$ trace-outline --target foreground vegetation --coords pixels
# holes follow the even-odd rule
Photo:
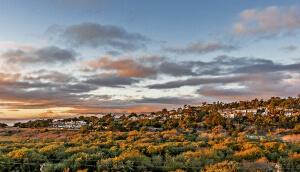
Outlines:
[[[213,128],[212,133],[180,133],[175,130],[171,130],[158,132],[144,131],[116,132],[94,132],[86,134],[80,134],[74,131],[46,131],[29,129],[21,130],[12,130],[11,136],[2,136],[0,147],[0,171],[40,171],[40,165],[46,163],[42,171],[76,171],[80,170],[91,171],[174,171],[180,169],[186,171],[275,171],[276,164],[280,165],[283,171],[299,171],[300,167],[300,142],[285,142],[272,135],[250,138],[246,136],[246,132],[241,133],[235,137],[226,135],[221,126]],[[299,137],[299,135],[294,135],[294,137]]]

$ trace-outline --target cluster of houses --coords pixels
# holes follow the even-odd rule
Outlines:
[[[196,111],[201,110],[202,106],[194,107],[189,106],[189,107],[183,109],[179,108],[177,109],[179,110],[172,110],[168,111],[167,109],[162,109],[162,110],[155,113],[136,115],[130,115],[128,116],[128,120],[137,121],[135,120],[144,119],[148,119],[153,120],[158,118],[159,122],[163,122],[169,118],[171,118],[178,119],[183,116],[188,116],[196,113]],[[246,116],[248,114],[252,114],[254,115],[260,112],[262,116],[278,116],[281,114],[272,114],[268,108],[269,107],[257,107],[259,108],[245,109],[228,109],[218,110],[219,114],[226,118],[231,118],[233,119],[238,115]],[[53,128],[66,129],[78,129],[87,124],[85,121],[71,121],[69,122],[56,122],[52,123],[51,127]],[[300,109],[285,109],[280,107],[276,107],[276,112],[280,111],[282,115],[288,116],[299,115],[299,111]],[[119,117],[115,117],[115,122],[121,122],[123,118]]]
[[[194,113],[194,111],[189,111],[189,112],[182,110],[184,111],[178,110],[180,111],[175,110],[167,111],[167,109],[162,109],[162,111],[159,111],[155,113],[145,114],[137,115],[135,116],[131,116],[127,119],[135,121],[140,119],[144,119],[155,120],[153,119],[157,118],[161,121],[164,121],[170,118],[178,119],[183,116],[187,116]]]
[[[83,125],[87,125],[88,124],[84,121],[71,121],[69,122],[56,122],[52,123],[51,128],[64,129],[78,129],[82,127]]]
[[[242,116],[245,116],[250,113],[251,114],[256,115],[258,111],[259,110],[263,111],[261,113],[262,116],[278,116],[281,114],[274,114],[270,113],[269,109],[266,107],[258,107],[260,108],[246,109],[229,109],[221,110],[217,111],[224,117],[229,118],[235,118],[237,114],[242,114]],[[278,111],[283,111],[283,115],[288,116],[299,115],[299,114],[298,110],[294,109],[284,109],[280,107],[279,107],[274,108]]]
[[[173,118],[177,119],[183,116],[188,116],[195,113],[196,111],[201,109],[201,106],[197,107],[189,107],[185,109],[172,110],[168,111],[166,110],[168,109],[163,109],[162,111],[158,111],[158,112],[146,115],[133,116],[128,119],[134,121],[140,119],[149,119],[151,120],[159,116],[159,120],[165,120],[169,118]],[[272,114],[268,108],[269,107],[257,107],[259,108],[245,109],[228,109],[218,110],[219,114],[226,118],[230,118],[234,119],[239,113],[243,116],[245,116],[250,113],[251,114],[255,115],[260,111],[262,116],[278,116],[281,114]],[[299,109],[286,109],[279,107],[275,107],[276,111],[280,111],[286,116],[290,116],[299,115]]]

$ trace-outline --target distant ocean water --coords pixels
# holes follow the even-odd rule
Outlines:
[[[34,119],[0,119],[0,123],[5,123],[9,126],[13,126],[14,124],[18,122],[23,122],[21,123],[27,122],[31,120],[36,120]]]

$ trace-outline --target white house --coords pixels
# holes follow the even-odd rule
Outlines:
[[[134,121],[135,121],[139,119],[138,117],[133,116],[128,119]]]
[[[247,109],[247,113],[257,114],[257,109]]]

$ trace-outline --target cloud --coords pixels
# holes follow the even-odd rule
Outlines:
[[[7,49],[19,49],[25,51],[34,50],[34,47],[32,46],[20,44],[13,42],[0,42],[0,48]]]
[[[112,98],[114,96],[108,95],[94,95],[93,97],[97,99],[108,100]]]
[[[58,116],[57,114],[54,114],[54,112],[50,110],[46,110],[48,111],[42,113],[38,115],[38,117],[47,118],[59,117]]]
[[[162,75],[178,77],[188,76],[192,78],[178,80],[160,84],[155,84],[146,86],[151,89],[160,89],[177,88],[183,86],[194,86],[203,83],[212,83],[221,81],[229,83],[229,82],[240,77],[239,75],[246,74],[250,75],[255,74],[262,74],[276,72],[300,72],[300,63],[286,64],[276,63],[272,60],[257,58],[241,57],[219,56],[207,62],[203,61],[172,61],[171,59],[155,57],[141,58],[128,58],[130,57],[114,59],[110,56],[105,56],[94,60],[83,62],[79,67],[80,71],[95,73],[100,73],[100,75],[93,75],[92,79],[89,80],[89,83],[98,83],[102,86],[105,81],[108,83],[116,83],[115,78],[120,83],[125,83],[122,85],[129,85],[133,83],[136,83],[141,80],[150,79],[154,79]],[[204,75],[210,77],[199,77]],[[243,75],[241,79],[245,78]]]
[[[254,74],[263,73],[261,74],[281,71],[287,71],[300,72],[300,63],[286,64],[277,63],[271,60],[259,58],[239,57],[222,56],[218,56],[211,61],[209,62],[198,61],[190,62],[189,63],[195,67],[196,66],[197,68],[195,72],[200,75],[219,75],[217,76],[232,74]]]
[[[53,33],[58,32],[59,36],[59,39],[61,39],[67,43],[76,46],[84,46],[94,48],[102,47],[106,47],[124,51],[131,51],[145,47],[145,45],[149,40],[147,37],[135,32],[130,32],[119,26],[113,25],[105,25],[89,22],[85,22],[80,24],[75,25],[71,25],[65,28],[58,28],[54,26],[50,26],[47,31],[47,33]]]
[[[239,14],[239,18],[238,22],[233,25],[233,31],[238,35],[248,35],[261,34],[268,37],[277,35],[282,32],[288,32],[297,30],[300,26],[300,15],[296,6],[286,7],[282,7],[272,6],[264,9],[252,9],[243,11]]]
[[[200,101],[205,100],[243,100],[253,98],[268,98],[271,96],[289,96],[298,94],[299,89],[300,63],[283,64],[271,60],[258,58],[241,57],[219,56],[208,61],[194,60],[195,61],[188,60],[178,61],[163,57],[157,56],[145,55],[138,58],[126,57],[115,59],[110,56],[101,57],[95,60],[82,62],[82,67],[87,69],[91,72],[80,71],[76,71],[72,73],[45,69],[10,73],[10,71],[0,72],[0,107],[8,109],[45,109],[63,107],[69,109],[67,112],[78,113],[129,113],[133,111],[140,112],[149,112],[157,110],[164,107],[177,107],[183,104],[201,104]],[[184,86],[189,86],[188,92],[195,92],[187,97],[175,97],[179,94],[177,89]],[[134,97],[129,97],[124,88],[129,88],[136,92],[135,88],[139,88],[141,92]],[[166,76],[173,76],[173,81],[165,82],[162,79]],[[148,97],[143,97],[143,91],[149,91]],[[124,95],[120,95],[117,92],[124,90]],[[55,116],[56,113],[51,114],[49,112],[46,116]],[[114,95],[115,89],[121,89],[116,92],[118,95]],[[171,89],[169,90],[158,90],[160,89]],[[151,82],[151,85],[144,85]],[[155,90],[146,90],[150,88]]]
[[[90,10],[100,10],[105,6],[108,4],[109,0],[60,0],[58,4],[59,7],[65,8],[78,7],[82,9],[82,8]]]
[[[76,78],[70,74],[58,72],[59,71],[51,71],[43,69],[40,70],[34,71],[33,71],[26,74],[23,78],[28,81],[44,81],[58,83],[64,83],[71,82],[76,80]]]
[[[230,101],[249,100],[256,98],[263,99],[267,99],[274,96],[287,97],[293,95],[297,95],[299,90],[298,86],[297,86],[300,82],[291,76],[280,73],[274,73],[272,74],[264,75],[259,78],[259,76],[256,78],[250,79],[246,82],[241,81],[238,88],[230,88],[222,86],[217,85],[209,86],[204,86],[196,91],[198,94],[204,97],[209,98],[216,100]],[[297,74],[296,78],[300,76]]]
[[[278,50],[280,50],[288,52],[295,51],[297,48],[297,46],[291,45],[283,47],[282,47]]]
[[[109,56],[105,56],[93,61],[86,62],[88,67],[86,68],[81,68],[84,70],[88,71],[89,69],[92,70],[102,69],[110,71],[116,71],[120,77],[136,77],[138,78],[151,77],[155,76],[157,72],[151,65],[147,66],[140,63],[136,60],[132,58],[122,58],[115,60],[114,60]]]
[[[242,66],[238,66],[234,68],[230,69],[232,70],[227,72],[236,73],[246,73],[250,74],[259,73],[267,73],[283,71],[295,72],[299,73],[300,71],[300,63],[288,64],[282,64],[271,62],[272,63],[260,64],[251,64]]]
[[[254,92],[249,91],[245,89],[217,89],[205,87],[203,88],[198,90],[199,93],[205,96],[215,97],[213,96],[220,97],[227,97],[234,96],[232,97],[241,96],[249,96],[254,94]]]
[[[226,75],[215,76],[203,77],[194,77],[183,80],[179,80],[158,84],[149,85],[148,88],[151,89],[166,89],[179,88],[185,86],[205,86],[209,85],[214,86],[219,85],[234,84],[232,83],[241,84],[246,84],[244,83],[250,84],[253,82],[267,82],[267,80],[270,84],[274,80],[278,80],[278,74],[274,74],[276,75],[265,73],[267,74],[246,74]],[[288,75],[279,75],[282,77],[287,79],[291,77]]]
[[[258,95],[256,92],[250,91],[246,89],[225,89],[211,88],[205,87],[197,90],[198,94],[203,95],[201,96],[213,98],[218,100],[233,101],[244,100],[248,100],[253,99],[258,97],[263,98],[270,98],[260,94],[262,95]]]
[[[171,62],[167,61],[165,62],[164,62],[159,65],[159,69],[160,73],[169,75],[174,76],[183,76],[196,75],[196,74],[193,70],[192,66],[190,64],[183,62]]]
[[[195,77],[184,80],[181,80],[173,81],[161,84],[157,84],[149,85],[148,88],[153,89],[163,89],[178,88],[184,86],[193,86],[202,85],[217,84],[221,84],[234,83],[244,81],[248,79],[248,77],[243,76],[245,75],[241,75],[239,76],[231,76],[213,77]]]
[[[38,73],[33,73],[26,75],[26,73],[22,74],[16,73],[17,74],[9,73],[0,73],[0,95],[1,93],[0,101],[7,102],[13,102],[12,104],[8,103],[2,105],[8,107],[13,108],[16,102],[23,102],[23,107],[42,108],[54,106],[60,107],[64,105],[68,107],[73,104],[78,104],[84,102],[80,99],[88,97],[88,93],[99,88],[96,86],[87,84],[79,82],[79,80],[75,78],[70,82],[67,80],[62,78],[63,75],[58,78],[54,75],[47,75],[47,71],[45,71],[40,74],[48,77],[40,77]],[[64,76],[68,78],[67,74]],[[51,74],[52,72],[48,72]]]
[[[140,58],[127,58],[129,57],[124,58],[114,59],[110,56],[105,56],[99,58],[95,60],[87,61],[83,62],[82,64],[78,66],[79,70],[86,72],[107,71],[111,73],[116,74],[121,78],[150,78],[152,79],[156,77],[160,74],[163,74],[172,76],[176,76],[197,75],[193,71],[192,67],[189,63],[179,62],[171,62],[167,59],[163,57],[157,56],[143,56]]]
[[[189,44],[187,47],[183,47],[179,46],[168,47],[164,48],[165,51],[182,54],[187,54],[191,53],[196,54],[204,54],[212,52],[221,50],[226,51],[231,51],[238,48],[236,45],[229,45],[223,44],[218,41],[203,42],[199,41],[199,42]]]
[[[127,85],[131,85],[135,83],[137,83],[140,81],[137,79],[129,78],[125,77],[121,77],[115,74],[100,74],[98,75],[94,75],[90,77],[85,82],[85,83],[94,85],[98,86],[113,87],[122,87]]]
[[[151,104],[171,104],[175,105],[192,104],[200,104],[200,103],[197,99],[193,98],[188,98],[172,97],[161,97],[159,98],[144,98],[136,100],[135,101],[136,103]]]
[[[21,65],[32,64],[67,64],[75,61],[75,53],[73,50],[63,49],[60,48],[55,46],[50,46],[42,48],[33,50],[31,50],[26,51],[19,49],[13,50],[9,50],[4,53],[1,55],[1,59],[4,60],[5,63],[10,64],[17,64]]]
[[[134,99],[132,98],[119,100],[115,98],[111,95],[95,93],[90,92],[95,91],[100,87],[106,86],[111,87],[121,87],[139,82],[139,80],[131,78],[121,78],[117,75],[105,74],[86,76],[80,80],[73,76],[70,82],[69,80],[60,77],[68,77],[68,74],[63,75],[59,72],[40,70],[27,73],[20,74],[4,73],[0,73],[0,101],[1,101],[0,105],[2,108],[13,109],[46,109],[59,107],[72,108],[72,110],[67,110],[66,113],[120,113],[141,112],[149,112],[158,110],[164,107],[171,107],[178,103],[182,104],[183,102],[188,103],[188,99],[176,99],[169,97],[153,99],[149,98]],[[35,116],[41,118],[50,118],[62,116],[60,113],[52,113],[50,110],[43,113]],[[148,58],[146,63],[150,63],[155,59]],[[57,79],[56,73],[58,75],[60,79]]]
[[[190,86],[190,89],[197,89],[196,93],[204,99],[217,100],[228,100],[232,101],[237,100],[244,100],[254,98],[268,98],[276,95],[286,97],[293,95],[297,95],[299,90],[296,85],[300,83],[297,79],[300,75],[300,63],[284,64],[275,62],[271,60],[257,58],[239,57],[219,56],[207,62],[201,61],[184,61],[183,64],[189,64],[190,67],[195,68],[194,72],[198,74],[185,79],[175,79],[172,81],[148,85],[147,88],[152,89],[174,89],[186,86]]]
[[[11,83],[17,81],[21,76],[21,74],[19,73],[14,74],[7,72],[3,73],[0,73],[0,81],[1,85],[4,85],[6,83]]]

